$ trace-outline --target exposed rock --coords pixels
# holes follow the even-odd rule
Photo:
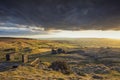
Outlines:
[[[91,65],[89,66],[88,66],[85,68],[83,69],[89,73],[93,73],[91,72],[98,74],[105,74],[109,73],[110,69],[107,67],[103,65],[92,65],[94,66]]]
[[[110,71],[111,70],[107,67],[103,65],[88,65],[88,66],[81,68],[75,67],[74,66],[72,70],[79,75],[81,73],[83,73],[86,74],[84,73],[89,74],[93,73],[98,74],[108,74]]]
[[[114,66],[110,68],[112,69],[110,70],[114,70],[120,72],[120,67],[118,66]]]

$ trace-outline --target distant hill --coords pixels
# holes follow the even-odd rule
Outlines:
[[[8,49],[11,48],[15,48],[15,50],[17,50],[27,47],[31,48],[33,52],[34,53],[41,52],[44,48],[45,51],[54,47],[70,48],[72,48],[76,47],[76,46],[72,44],[67,41],[63,41],[53,40],[42,40],[27,38],[16,38],[12,37],[14,38],[10,37],[0,37],[0,50]]]
[[[24,38],[4,37],[0,37],[0,48],[15,47],[24,47],[39,48],[43,48],[58,47],[65,47],[70,48],[77,47],[81,48],[79,47],[109,47],[120,48],[120,40],[111,39],[103,38],[46,38],[38,39]]]

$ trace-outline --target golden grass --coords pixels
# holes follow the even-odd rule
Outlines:
[[[32,54],[44,53],[45,52],[51,51],[51,49],[46,48],[42,48],[40,49],[34,49],[32,52]]]
[[[50,77],[51,80],[56,79],[54,80],[59,80],[59,78],[61,78],[65,80],[69,80],[71,78],[76,78],[76,76],[73,74],[69,75],[65,75],[59,72],[53,71],[44,70],[33,68],[35,67],[25,66],[21,66],[17,69],[12,71],[12,70],[7,71],[3,72],[0,72],[0,77],[1,79],[0,80],[29,80],[27,79],[34,80],[39,80],[37,79],[44,80],[49,80]],[[82,77],[77,77],[79,78],[80,78]]]
[[[55,71],[51,70],[44,70],[36,68],[29,66],[20,66],[16,69],[10,70],[4,72],[0,72],[0,80],[96,80],[92,78],[92,74],[86,74],[86,76],[78,76],[74,74],[66,75],[65,75],[60,72]],[[115,71],[111,71],[111,73],[109,74],[100,74],[98,75],[103,77],[103,79],[101,80],[119,80],[120,78],[120,73],[119,73]]]

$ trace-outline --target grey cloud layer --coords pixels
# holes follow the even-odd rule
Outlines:
[[[22,28],[10,27],[1,27],[0,32],[0,37],[2,35],[3,36],[7,35],[8,36],[24,36],[35,35],[39,35],[39,34],[43,35],[47,35],[48,33],[49,32],[43,31],[38,30],[40,31],[37,30],[37,31],[33,29],[25,28],[26,27]]]
[[[47,30],[50,29],[57,29],[76,30],[87,30],[91,29],[100,30],[120,30],[120,1],[118,0],[0,0],[0,23],[9,23],[7,22],[14,24],[32,26],[37,26],[37,27],[41,26]]]

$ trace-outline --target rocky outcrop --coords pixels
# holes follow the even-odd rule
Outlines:
[[[111,67],[111,70],[114,70],[120,72],[120,66],[115,66]]]
[[[82,68],[74,67],[73,68],[72,70],[76,73],[79,74],[79,73],[92,74],[90,73],[101,74],[108,74],[110,71],[111,70],[107,67],[103,65],[89,65]]]

